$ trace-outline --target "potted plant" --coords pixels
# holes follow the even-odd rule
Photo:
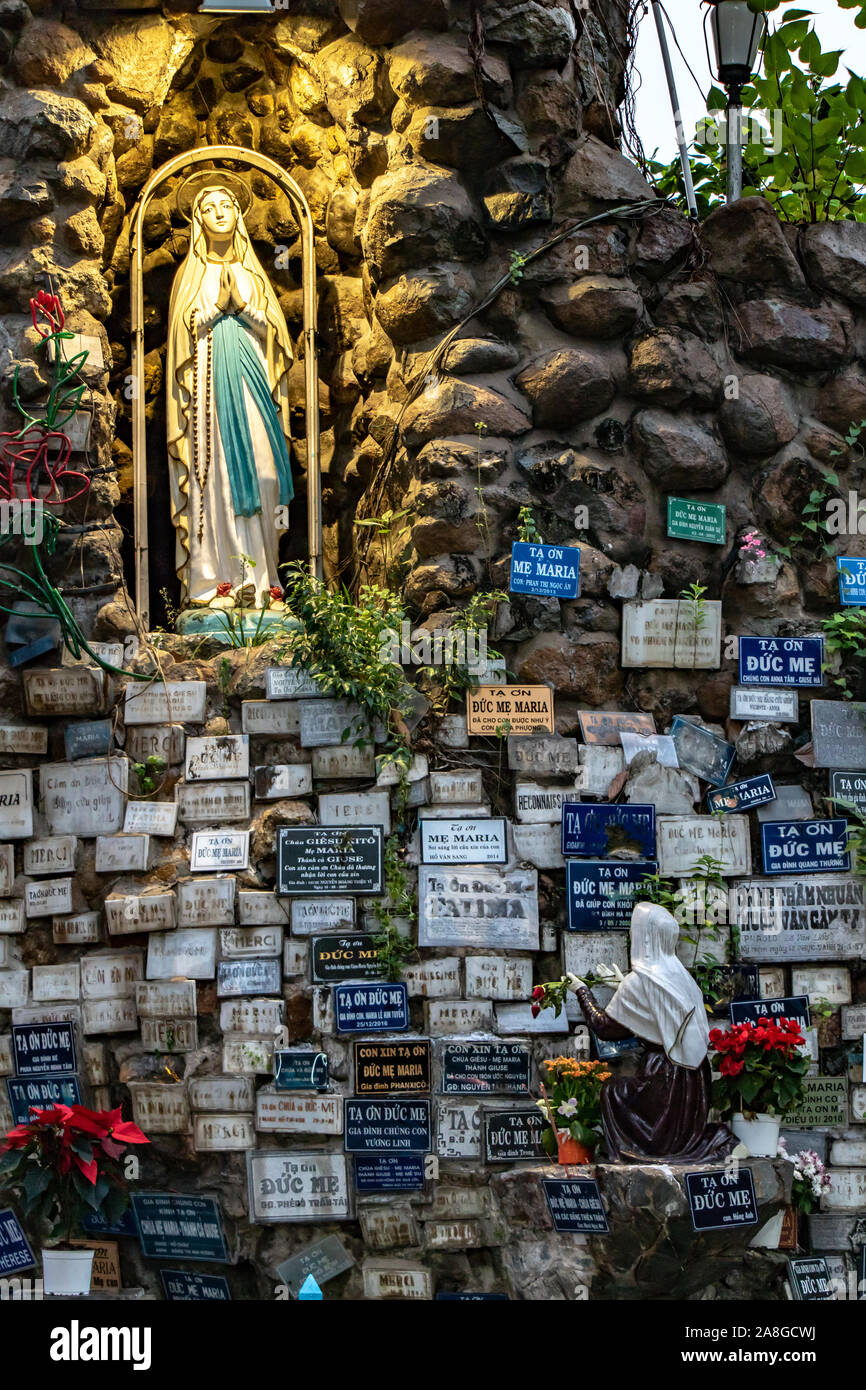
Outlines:
[[[794,1166],[790,1212],[793,1219],[794,1242],[796,1246],[797,1221],[799,1212],[809,1216],[815,1211],[822,1195],[831,1185],[831,1178],[817,1152],[804,1149],[792,1155],[788,1153],[785,1140],[780,1138],[778,1148],[778,1156],[790,1161]]]
[[[799,1023],[791,1019],[774,1020],[761,1019],[734,1025],[728,1032],[717,1029],[710,1031],[711,1065],[721,1073],[713,1083],[712,1100],[723,1116],[729,1115],[731,1130],[745,1145],[751,1156],[776,1157],[781,1116],[799,1100],[802,1093],[802,1081],[811,1061],[803,1052],[804,1040]]]
[[[542,1146],[562,1164],[584,1164],[592,1162],[594,1151],[601,1139],[601,1121],[600,1098],[602,1087],[611,1074],[601,1061],[579,1061],[566,1055],[544,1061],[551,1088],[550,1095],[542,1084],[542,1098],[537,1103],[547,1116],[548,1124],[542,1135]]]
[[[121,1110],[94,1111],[78,1105],[59,1105],[47,1110],[31,1109],[31,1121],[10,1129],[0,1149],[0,1182],[53,1245],[43,1248],[43,1285],[45,1294],[83,1295],[89,1292],[94,1251],[70,1247],[71,1237],[84,1212],[104,1213],[110,1224],[116,1223],[128,1205],[128,1193],[121,1163],[126,1145],[150,1142],[135,1124],[122,1121]]]

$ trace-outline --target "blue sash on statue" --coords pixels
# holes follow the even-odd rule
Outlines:
[[[221,315],[213,325],[213,364],[216,413],[229,476],[234,514],[238,516],[250,516],[262,511],[255,459],[246,408],[245,385],[249,391],[267,432],[279,482],[279,503],[286,504],[294,497],[288,452],[279,417],[264,370],[246,331],[238,318],[232,315]]]

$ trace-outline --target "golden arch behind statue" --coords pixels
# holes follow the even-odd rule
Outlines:
[[[149,629],[149,560],[147,506],[146,435],[144,385],[143,219],[151,199],[161,183],[184,168],[199,164],[232,161],[267,174],[287,196],[300,226],[302,249],[303,332],[305,379],[305,418],[309,565],[312,573],[321,577],[322,545],[317,354],[316,343],[316,286],[313,224],[309,207],[299,185],[273,160],[258,152],[221,144],[179,154],[154,171],[143,189],[133,216],[131,252],[132,394],[136,609],[144,628]]]

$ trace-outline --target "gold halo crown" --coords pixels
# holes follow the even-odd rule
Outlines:
[[[245,181],[238,175],[228,171],[214,170],[199,170],[187,177],[180,186],[176,195],[176,204],[179,212],[187,221],[191,221],[193,206],[197,197],[208,189],[224,188],[237,199],[242,216],[246,213],[251,203],[251,193]]]

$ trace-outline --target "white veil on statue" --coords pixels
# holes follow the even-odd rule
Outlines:
[[[709,1033],[703,997],[697,984],[675,954],[680,929],[674,917],[662,906],[650,903],[637,903],[631,921],[631,969],[606,1007],[606,1013],[641,1039],[662,1046],[671,1063],[691,1069],[699,1068],[707,1055]]]

